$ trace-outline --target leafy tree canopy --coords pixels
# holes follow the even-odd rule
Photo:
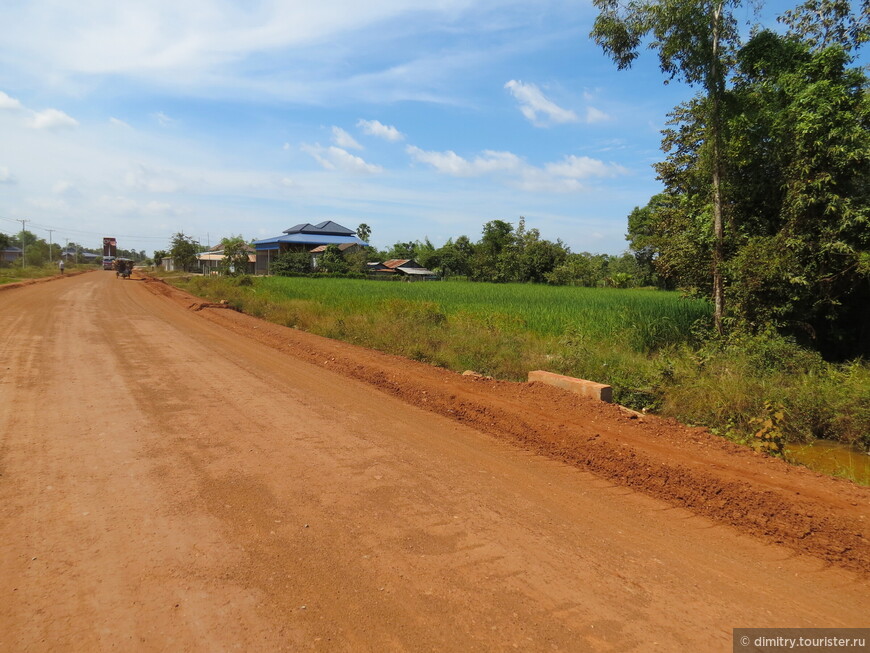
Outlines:
[[[191,271],[195,269],[197,262],[196,254],[201,250],[200,245],[191,237],[179,232],[174,235],[171,242],[170,255],[175,259],[175,265],[185,271]]]

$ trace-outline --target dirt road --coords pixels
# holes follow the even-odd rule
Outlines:
[[[512,650],[557,651],[731,650],[731,628],[775,626],[868,626],[868,491],[734,450],[702,433],[655,420],[636,421],[551,389],[470,379],[260,322],[232,311],[203,308],[164,284],[117,280],[110,272],[96,272],[0,293],[0,651]]]

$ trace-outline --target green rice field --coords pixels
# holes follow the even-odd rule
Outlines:
[[[321,279],[282,277],[257,279],[257,292],[273,296],[276,300],[289,298],[317,303],[336,312],[349,315],[379,310],[382,320],[391,320],[391,309],[399,308],[396,302],[424,302],[446,317],[468,315],[496,324],[501,328],[527,330],[541,336],[560,336],[568,332],[581,331],[588,338],[624,341],[637,351],[648,352],[665,345],[683,342],[688,338],[694,323],[710,315],[711,307],[706,300],[684,298],[678,293],[653,290],[628,290],[519,284],[494,284],[457,281],[405,283],[329,278]]]

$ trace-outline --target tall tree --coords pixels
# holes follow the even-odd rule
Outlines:
[[[705,93],[703,105],[706,118],[706,132],[704,139],[710,150],[710,196],[714,239],[712,257],[712,289],[716,329],[721,332],[724,309],[724,245],[723,199],[722,104],[730,55],[737,43],[736,21],[726,8],[739,6],[741,0],[636,0],[624,5],[618,0],[593,0],[600,12],[595,22],[591,36],[614,61],[619,69],[629,68],[638,55],[638,49],[645,38],[651,37],[650,48],[658,51],[660,69],[672,79],[680,79],[691,85],[700,85]]]
[[[735,316],[751,325],[767,323],[810,341],[830,358],[870,354],[870,134],[870,104],[867,99],[868,78],[860,68],[851,68],[847,46],[834,38],[832,45],[820,48],[813,29],[806,40],[762,31],[741,50],[734,94],[742,112],[733,116],[731,147],[735,177],[741,193],[734,192],[733,207],[744,217],[736,244],[737,254],[731,262]]]
[[[364,242],[368,243],[371,235],[371,230],[370,226],[365,223],[361,223],[357,228],[356,232],[358,237]]]

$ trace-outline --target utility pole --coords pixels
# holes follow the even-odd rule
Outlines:
[[[53,229],[46,229],[49,233],[49,255],[50,263],[53,263],[52,254],[52,235]]]
[[[24,237],[25,223],[31,220],[28,219],[18,219],[18,221],[22,223],[20,243],[21,243],[22,255],[22,271],[25,267],[25,248]]]

